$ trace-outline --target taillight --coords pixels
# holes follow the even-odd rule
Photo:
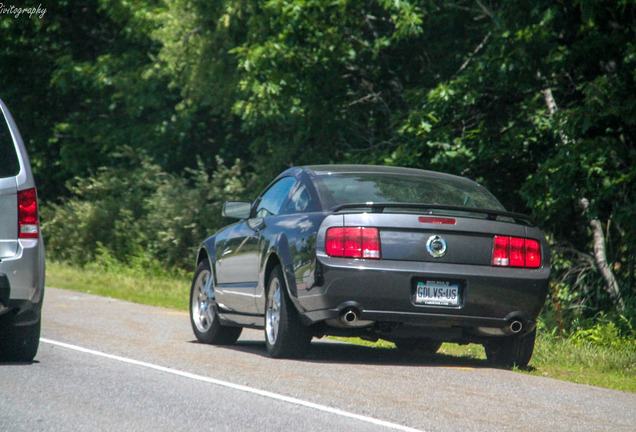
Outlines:
[[[537,268],[541,266],[541,251],[539,242],[535,240],[526,239],[525,264],[526,267]]]
[[[496,266],[510,266],[510,255],[509,251],[510,239],[509,237],[495,236],[494,239],[493,257],[492,264]]]
[[[331,228],[327,230],[326,239],[326,253],[331,256],[344,256],[344,228]]]
[[[357,227],[348,227],[346,228],[338,227],[327,229],[325,249],[327,254],[331,256],[342,257],[377,259],[381,259],[379,234],[377,228]]]
[[[492,265],[496,266],[536,268],[540,267],[541,263],[541,252],[539,242],[535,240],[515,237],[495,236],[493,243],[493,248]]]
[[[524,251],[525,244],[525,240],[522,238],[510,237],[510,266],[515,267],[525,267],[525,249]]]
[[[38,238],[39,234],[39,225],[36,188],[18,191],[18,218],[19,238]]]

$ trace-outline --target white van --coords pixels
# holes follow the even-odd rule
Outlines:
[[[45,275],[45,252],[40,228],[36,187],[25,147],[17,127],[5,104],[0,99],[0,362],[31,362],[38,351]]]

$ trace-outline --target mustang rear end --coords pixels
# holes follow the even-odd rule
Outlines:
[[[317,251],[319,281],[314,288],[314,301],[305,313],[314,322],[326,320],[333,326],[345,328],[358,328],[364,333],[399,342],[416,338],[463,343],[475,342],[485,344],[501,342],[504,336],[515,335],[520,338],[534,333],[537,319],[546,298],[549,274],[549,247],[541,231],[509,213],[485,212],[480,218],[472,209],[470,217],[462,216],[460,210],[451,209],[457,216],[420,216],[416,214],[394,213],[392,207],[381,207],[382,212],[376,211],[379,207],[370,206],[367,212],[353,212],[354,208],[342,209],[324,220],[318,235]]]

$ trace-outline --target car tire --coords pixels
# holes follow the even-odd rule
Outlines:
[[[438,351],[442,344],[442,342],[426,338],[407,338],[403,339],[399,339],[394,341],[397,349],[402,352],[407,353],[430,355],[434,354]]]
[[[306,356],[309,350],[312,335],[309,328],[303,325],[297,312],[289,296],[280,266],[276,266],[271,273],[268,282],[265,317],[265,337],[267,350],[272,358],[301,358]]]
[[[239,337],[242,331],[241,327],[222,326],[218,313],[218,308],[214,296],[214,282],[209,262],[205,259],[197,266],[191,287],[190,300],[190,319],[193,331],[198,341],[206,344],[223,345],[229,345],[235,343]]]
[[[517,335],[494,339],[484,344],[485,351],[488,362],[497,366],[509,368],[513,367],[524,368],[528,366],[533,353],[536,336],[536,328],[530,332],[521,336]]]
[[[0,327],[0,361],[5,362],[32,362],[38,351],[41,327],[41,321],[39,318],[36,323],[25,325],[16,325],[12,323],[3,323]]]

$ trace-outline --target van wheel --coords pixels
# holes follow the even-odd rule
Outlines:
[[[38,352],[41,327],[41,318],[37,322],[27,325],[17,325],[10,323],[5,323],[0,326],[0,361],[7,362],[32,362]]]

